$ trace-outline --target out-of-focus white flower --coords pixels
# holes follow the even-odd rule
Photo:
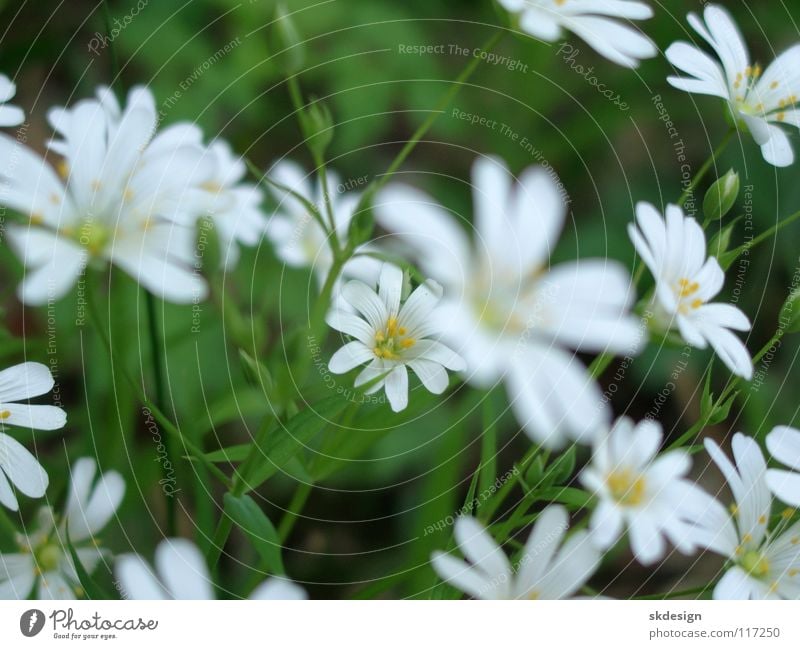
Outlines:
[[[37,599],[73,599],[81,593],[80,582],[66,541],[71,542],[83,568],[90,573],[109,554],[99,548],[96,536],[115,514],[124,496],[125,486],[123,478],[115,471],[105,472],[95,483],[96,463],[91,457],[77,460],[73,468],[67,502],[63,515],[57,521],[51,507],[42,507],[37,516],[38,526],[35,532],[17,537],[21,553],[0,555],[0,599],[24,599],[33,593]]]
[[[629,234],[637,251],[656,279],[656,312],[662,324],[670,328],[675,327],[688,344],[702,349],[710,345],[732,372],[749,380],[753,373],[752,361],[746,347],[730,330],[746,331],[750,330],[750,322],[741,310],[729,304],[709,303],[723,288],[724,274],[716,258],[708,257],[705,234],[696,220],[685,216],[681,208],[674,205],[667,206],[665,221],[652,204],[642,202],[637,205],[636,211],[638,228],[632,224],[628,225]]]
[[[800,114],[796,107],[800,93],[800,76],[796,73],[800,65],[800,45],[794,46],[782,54],[764,71],[760,65],[751,63],[750,55],[739,28],[726,10],[718,5],[708,5],[704,11],[705,24],[694,12],[688,15],[688,22],[716,52],[721,64],[702,50],[686,42],[676,42],[667,49],[666,55],[670,63],[690,77],[669,77],[668,82],[675,87],[688,92],[719,97],[726,101],[736,122],[748,129],[761,149],[764,159],[770,164],[780,167],[790,166],[794,160],[794,153],[788,137],[780,125],[786,125],[800,128]]]
[[[472,168],[476,234],[474,245],[455,218],[425,193],[404,185],[390,185],[378,194],[374,209],[378,223],[407,243],[425,274],[444,285],[445,295],[438,312],[444,341],[467,360],[467,380],[484,389],[504,380],[516,416],[532,438],[551,447],[561,446],[568,437],[588,443],[610,422],[610,414],[597,383],[572,351],[636,353],[643,337],[637,322],[630,312],[633,299],[628,272],[619,263],[603,259],[566,262],[548,269],[548,260],[564,223],[566,207],[559,182],[542,168],[528,168],[516,182],[501,160],[480,158]]]
[[[651,18],[653,14],[652,10],[646,3],[630,0],[498,0],[499,4],[517,17],[520,29],[544,41],[553,42],[562,38],[564,30],[573,32],[603,56],[620,65],[631,68],[637,67],[641,59],[655,57],[657,49],[651,40],[626,22]]]
[[[53,388],[54,381],[48,367],[40,363],[27,362],[0,371],[0,431],[9,425],[42,430],[56,430],[66,425],[66,413],[60,408],[49,405],[34,405],[16,402],[26,400],[45,394]],[[15,511],[18,509],[18,502],[9,482],[25,495],[36,498],[44,496],[48,483],[48,476],[35,457],[20,443],[4,432],[0,432],[0,503]]]
[[[198,187],[198,213],[211,217],[218,234],[224,265],[231,268],[239,258],[239,245],[256,246],[265,232],[267,225],[267,220],[261,208],[264,195],[255,185],[243,182],[247,171],[244,161],[236,156],[227,142],[220,140],[216,140],[209,145],[206,152],[213,160],[213,174]]]
[[[115,101],[107,89],[101,89],[99,99],[81,100],[72,109],[52,109],[48,116],[59,138],[50,142],[50,148],[64,158],[55,170],[37,154],[10,137],[0,134],[0,157],[3,161],[0,185],[0,203],[29,217],[29,225],[8,225],[9,242],[28,269],[19,290],[20,300],[36,306],[65,295],[91,261],[114,263],[151,292],[169,301],[187,303],[205,297],[208,288],[192,267],[195,261],[195,229],[175,224],[186,218],[179,216],[180,209],[194,209],[193,201],[181,204],[189,189],[211,179],[215,168],[210,158],[184,135],[192,129],[171,127],[153,137],[158,119],[153,96],[147,88],[137,87],[130,92],[125,109],[114,118]]]
[[[266,234],[275,247],[278,257],[288,266],[298,268],[311,268],[322,287],[333,262],[328,234],[309,211],[306,205],[293,194],[301,196],[319,212],[327,224],[327,215],[321,181],[314,184],[300,166],[291,161],[283,160],[274,165],[268,173],[268,178],[287,189],[282,190],[271,184],[270,189],[278,203],[276,211],[269,220]],[[336,233],[340,243],[347,241],[349,227],[360,199],[360,192],[347,191],[347,183],[342,183],[335,172],[327,171],[328,193]],[[370,250],[370,246],[362,246],[355,252],[355,256],[346,263],[342,271],[342,277],[357,279],[372,285],[380,273],[381,261],[363,255]]]
[[[16,95],[16,86],[6,75],[0,74],[0,127],[13,127],[23,123],[25,119],[24,111],[18,107],[7,103]]]
[[[581,473],[581,482],[599,498],[599,503],[591,518],[590,525],[592,538],[600,548],[607,549],[616,543],[626,529],[634,555],[642,564],[649,565],[665,556],[667,538],[682,552],[689,554],[696,548],[689,535],[685,510],[693,499],[703,495],[702,491],[685,478],[692,465],[689,453],[679,450],[657,455],[663,438],[661,426],[657,422],[643,421],[635,425],[630,419],[623,417],[618,420],[608,434],[599,440],[593,454],[592,464]]]
[[[455,537],[460,550],[470,562],[470,565],[444,552],[435,552],[432,556],[433,567],[442,579],[476,599],[531,599],[552,600],[569,598],[577,592],[595,572],[600,562],[600,554],[585,531],[576,532],[564,541],[568,527],[568,513],[561,505],[552,505],[543,510],[531,532],[515,570],[502,550],[478,521],[470,517],[459,518],[455,525]]]
[[[368,395],[384,388],[392,409],[396,412],[403,410],[408,404],[408,368],[412,369],[427,389],[434,394],[442,394],[449,384],[447,370],[460,371],[466,368],[463,359],[445,345],[430,337],[438,332],[432,320],[433,312],[442,295],[442,287],[431,280],[418,287],[403,303],[402,298],[404,280],[402,270],[387,262],[382,269],[377,292],[359,280],[352,280],[343,287],[342,298],[361,316],[339,309],[334,309],[328,314],[327,322],[333,328],[355,338],[337,351],[328,363],[330,371],[337,374],[345,373],[364,363],[369,363],[356,379],[356,387],[375,381],[367,390]]]
[[[729,510],[716,499],[709,496],[696,500],[694,506],[694,538],[698,544],[730,560],[731,565],[715,587],[713,595],[715,599],[800,599],[800,522],[786,528],[784,518],[775,529],[768,531],[773,501],[765,479],[767,468],[762,452],[755,440],[738,433],[733,437],[732,445],[735,467],[714,441],[706,438],[705,446],[712,459],[723,474],[736,502]]]
[[[766,444],[771,456],[792,470],[774,469],[768,469],[766,476],[767,485],[775,496],[782,501],[794,507],[800,507],[800,430],[784,426],[777,426],[766,436]]]
[[[155,560],[156,574],[143,558],[136,554],[120,555],[117,559],[115,573],[119,581],[121,594],[125,599],[138,600],[157,600],[164,599],[187,600],[214,600],[214,587],[202,554],[193,542],[183,539],[164,539],[156,549]],[[307,599],[307,594],[303,588],[282,577],[270,577],[254,590],[249,599],[294,600]]]

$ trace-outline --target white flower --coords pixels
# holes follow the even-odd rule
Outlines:
[[[730,566],[716,586],[713,595],[715,599],[800,599],[800,522],[785,529],[785,519],[772,531],[768,532],[772,500],[765,478],[767,468],[761,449],[753,439],[738,433],[733,437],[732,446],[736,467],[711,439],[704,440],[706,449],[724,476],[735,500],[730,513],[719,501],[709,496],[696,501],[694,538],[698,544],[729,559]]]
[[[531,599],[552,600],[569,598],[577,592],[595,572],[600,562],[600,553],[590,541],[586,531],[575,532],[562,544],[568,528],[568,513],[561,505],[552,505],[542,511],[529,536],[522,555],[514,569],[502,550],[476,519],[468,517],[459,518],[455,525],[455,537],[460,549],[471,565],[442,552],[434,552],[432,556],[433,568],[442,579],[476,599]]]
[[[145,560],[137,554],[120,555],[117,559],[115,572],[120,584],[120,592],[125,599],[136,600],[159,600],[164,599],[187,600],[214,600],[214,587],[201,552],[192,542],[184,539],[166,539],[157,546],[155,557],[156,575]],[[303,588],[282,577],[270,577],[253,591],[249,599],[290,600],[307,599],[307,594]]]
[[[0,158],[3,162],[0,203],[29,217],[29,224],[8,226],[9,242],[28,268],[18,293],[23,302],[36,305],[65,296],[90,261],[114,263],[150,291],[170,301],[184,303],[203,298],[208,288],[194,269],[195,229],[174,224],[188,188],[204,182],[214,174],[211,159],[185,135],[192,130],[182,126],[169,128],[153,137],[157,121],[155,102],[148,88],[132,89],[125,110],[115,117],[115,101],[108,90],[100,90],[100,99],[82,100],[70,109],[52,109],[47,116],[60,138],[50,142],[50,148],[64,158],[56,171],[37,154],[10,137],[0,134]]]
[[[567,437],[588,442],[611,420],[600,389],[573,351],[636,353],[642,337],[638,324],[629,312],[633,299],[629,275],[620,263],[607,260],[568,261],[548,269],[548,257],[554,248],[565,220],[566,208],[560,185],[544,168],[529,168],[521,174],[518,184],[501,161],[491,158],[478,160],[472,168],[476,235],[474,245],[453,216],[426,194],[404,185],[389,186],[378,194],[374,209],[379,224],[409,244],[425,274],[444,284],[445,296],[438,319],[447,343],[467,360],[468,380],[482,389],[504,380],[517,418],[532,438],[553,447],[562,446]]]
[[[25,116],[23,110],[16,106],[7,104],[16,95],[16,86],[6,75],[0,74],[0,127],[11,127],[16,126],[24,122]]]
[[[10,425],[33,429],[54,430],[64,427],[67,414],[60,408],[49,405],[33,405],[17,402],[43,395],[52,389],[54,381],[47,366],[39,363],[27,362],[0,371],[0,503],[15,511],[18,509],[18,501],[10,486],[9,481],[21,492],[30,497],[43,497],[48,485],[48,476],[35,457],[16,440],[2,431],[5,426]]]
[[[646,566],[664,557],[666,550],[665,538],[672,542],[680,552],[689,553],[695,549],[688,532],[685,509],[703,492],[684,477],[692,467],[689,453],[677,450],[657,456],[663,438],[661,426],[655,422],[645,420],[635,425],[630,419],[623,417],[618,420],[608,434],[599,440],[594,450],[592,462],[581,474],[581,482],[597,496],[599,503],[590,520],[592,538],[602,550],[613,546],[627,529],[633,553],[639,562]]]
[[[192,211],[183,210],[178,214],[188,218],[187,226],[194,227],[198,215],[211,217],[219,239],[224,267],[231,268],[239,259],[239,245],[256,246],[265,232],[268,222],[261,208],[263,194],[255,185],[243,182],[247,172],[245,162],[234,154],[229,144],[222,140],[214,140],[205,150],[205,155],[211,158],[212,174],[196,188],[192,188],[186,202],[197,201]],[[195,143],[202,148],[202,134],[197,130],[194,137]]]
[[[415,372],[424,386],[433,394],[440,394],[450,385],[446,369],[459,372],[465,368],[464,361],[448,347],[429,337],[437,331],[432,323],[432,313],[442,296],[442,287],[431,280],[420,286],[402,304],[403,272],[395,266],[387,263],[382,266],[378,292],[358,280],[352,280],[343,287],[342,298],[362,316],[334,308],[327,317],[328,324],[333,328],[354,338],[335,353],[329,363],[330,371],[339,375],[365,363],[369,365],[356,377],[356,387],[375,381],[367,390],[368,395],[384,388],[392,409],[396,412],[403,410],[408,404],[408,367]]]
[[[268,175],[270,179],[292,191],[283,191],[270,184],[270,189],[278,203],[277,209],[269,221],[266,234],[275,246],[278,257],[290,267],[312,269],[320,285],[324,283],[333,262],[328,235],[304,204],[292,192],[303,197],[317,209],[327,224],[327,215],[321,181],[313,184],[306,173],[296,164],[290,161],[282,160],[274,165]],[[341,183],[336,172],[328,171],[328,192],[336,233],[340,243],[347,241],[348,230],[360,198],[359,192],[346,191],[347,183]],[[371,284],[375,281],[380,271],[381,261],[365,256],[356,256],[348,261],[342,272],[342,277],[355,278]],[[362,255],[371,249],[367,246],[362,246],[356,251],[356,255]]]
[[[95,535],[102,530],[114,515],[124,496],[125,486],[123,478],[115,471],[105,472],[95,483],[96,463],[92,458],[81,458],[73,467],[67,503],[63,515],[57,521],[51,508],[43,507],[37,516],[38,530],[28,535],[18,535],[21,553],[0,555],[0,599],[23,599],[29,597],[36,586],[35,598],[40,599],[74,599],[80,592],[80,582],[67,543],[68,537],[84,569],[89,573],[109,554],[99,548]]]
[[[676,327],[685,341],[692,346],[703,349],[710,345],[732,372],[749,380],[753,373],[751,358],[745,346],[729,329],[748,331],[751,324],[742,311],[732,305],[720,303],[709,303],[722,289],[725,275],[715,257],[707,257],[705,233],[695,219],[686,217],[680,207],[669,205],[666,211],[666,222],[652,204],[642,202],[637,205],[637,227],[632,224],[628,226],[629,234],[637,251],[656,279],[656,301],[659,319],[668,327]]]
[[[766,436],[766,445],[771,455],[776,459],[793,470],[769,469],[766,475],[766,482],[773,494],[782,501],[794,507],[800,507],[800,464],[800,430],[784,426],[777,426]]]
[[[796,109],[800,87],[800,77],[796,74],[800,63],[800,45],[796,45],[782,54],[763,72],[761,66],[752,64],[747,47],[736,24],[728,12],[720,6],[710,5],[704,11],[705,24],[694,12],[688,15],[688,22],[712,47],[721,61],[722,65],[702,50],[686,42],[676,42],[667,49],[666,55],[671,64],[691,77],[668,77],[669,83],[680,90],[719,97],[727,102],[735,120],[750,132],[762,150],[763,157],[768,163],[780,167],[790,166],[794,160],[794,153],[787,135],[779,125],[784,124],[800,128],[800,113]]]
[[[612,61],[628,68],[637,67],[640,59],[654,57],[658,51],[652,41],[637,30],[617,19],[638,20],[652,18],[653,12],[646,3],[627,0],[497,0],[504,8],[518,17],[520,29],[544,41],[553,42],[563,37],[563,30],[571,31],[585,41],[600,54]]]

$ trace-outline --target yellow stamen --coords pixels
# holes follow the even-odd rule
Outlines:
[[[11,416],[11,412],[7,410],[3,410],[0,414],[0,419],[4,420],[10,417]]]
[[[634,506],[641,504],[644,498],[646,489],[646,483],[643,477],[635,474],[628,469],[624,469],[613,472],[607,476],[606,483],[613,498],[623,505]]]

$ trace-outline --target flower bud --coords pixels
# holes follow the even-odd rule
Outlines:
[[[291,17],[282,3],[279,3],[276,8],[275,19],[271,26],[270,33],[272,46],[274,50],[273,60],[278,68],[287,76],[292,76],[302,70],[305,64],[305,49],[303,41]]]
[[[723,218],[734,206],[738,197],[740,189],[740,181],[738,173],[731,170],[713,184],[706,194],[703,205],[703,211],[707,220],[718,220]]]
[[[307,145],[317,156],[322,157],[333,139],[334,132],[332,115],[326,104],[320,100],[312,98],[312,102],[301,114],[300,119],[304,137]]]

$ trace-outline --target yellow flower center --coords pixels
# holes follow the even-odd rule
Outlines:
[[[692,281],[686,278],[682,278],[677,284],[676,293],[678,297],[679,303],[678,311],[684,315],[688,314],[691,310],[700,308],[704,303],[702,299],[696,297],[692,298],[700,289],[700,285],[697,281]]]
[[[637,506],[643,501],[646,490],[646,482],[644,477],[627,469],[622,469],[611,473],[607,476],[606,483],[613,498],[619,503],[626,506]]]
[[[57,569],[61,561],[62,553],[61,549],[57,545],[47,543],[36,549],[35,554],[36,566],[38,570],[44,573]]]
[[[375,336],[375,347],[372,349],[376,357],[389,360],[399,360],[401,352],[414,346],[417,342],[414,338],[407,336],[407,329],[399,325],[396,316],[391,316],[387,321],[385,328],[377,332]]]
[[[746,571],[755,577],[760,578],[764,577],[769,573],[770,567],[769,560],[758,551],[753,550],[745,553],[740,562],[741,567]]]

